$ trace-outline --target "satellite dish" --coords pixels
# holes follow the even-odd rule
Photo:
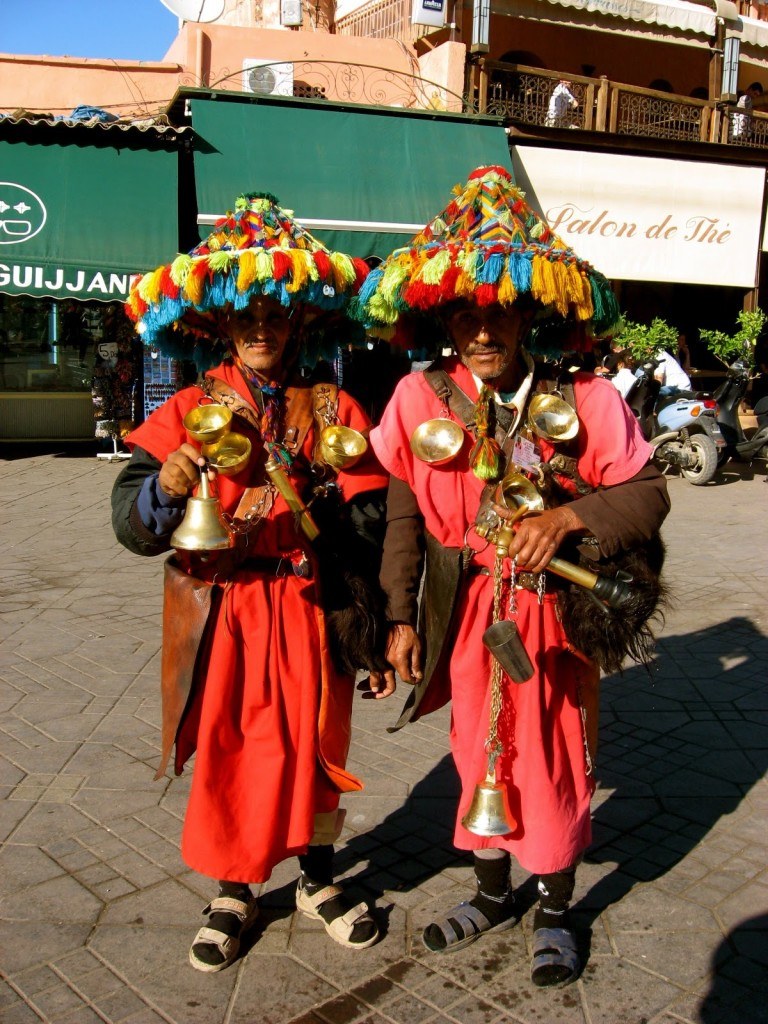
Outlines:
[[[218,20],[224,12],[225,6],[225,0],[159,0],[162,4],[181,19],[188,22],[199,22],[210,23]]]

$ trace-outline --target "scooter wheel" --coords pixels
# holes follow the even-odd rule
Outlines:
[[[695,458],[694,464],[688,467],[681,468],[681,473],[690,484],[701,485],[708,483],[716,474],[718,467],[718,455],[717,448],[714,442],[707,434],[696,434],[688,438],[688,444]]]

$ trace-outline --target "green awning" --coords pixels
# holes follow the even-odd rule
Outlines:
[[[201,238],[206,236],[206,227],[232,207],[236,196],[245,192],[266,191],[275,195],[286,209],[292,209],[297,220],[330,247],[357,256],[384,256],[408,240],[449,203],[452,186],[464,182],[476,166],[498,163],[511,170],[509,147],[501,120],[368,107],[362,108],[329,103],[311,105],[290,99],[258,98],[221,92],[214,97],[190,97],[193,127],[199,142],[194,159]]]
[[[112,301],[126,298],[131,274],[151,269],[173,257],[178,247],[177,154],[174,148],[133,148],[113,131],[114,142],[83,145],[83,133],[56,134],[43,124],[33,138],[28,130],[26,139],[10,138],[0,122],[0,291],[8,294]]]

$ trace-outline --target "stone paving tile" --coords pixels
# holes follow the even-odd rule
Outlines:
[[[152,783],[159,732],[158,653],[162,560],[136,559],[114,545],[105,516],[108,491],[118,467],[41,456],[7,463],[17,484],[6,508],[20,518],[14,536],[16,611],[0,599],[0,662],[9,681],[0,686],[0,836],[10,836],[0,858],[19,857],[5,887],[14,901],[42,886],[56,908],[66,903],[45,887],[69,876],[75,914],[106,902],[94,926],[29,919],[20,940],[13,921],[0,921],[1,965],[25,996],[10,988],[2,995],[20,1020],[40,1019],[34,999],[63,1000],[54,1024],[122,1016],[132,1024],[216,1024],[235,993],[232,1020],[256,1024],[247,1008],[265,1003],[265,978],[281,978],[282,994],[271,1004],[275,1024],[391,1024],[414,1007],[425,1021],[608,1024],[718,1024],[713,1014],[724,991],[736,1014],[726,1024],[765,1021],[757,995],[766,967],[759,926],[768,904],[766,813],[768,807],[765,676],[768,654],[761,600],[765,582],[749,553],[766,533],[759,480],[736,483],[745,500],[734,509],[729,488],[708,488],[706,502],[681,481],[671,480],[674,513],[666,525],[670,572],[683,580],[688,602],[669,616],[651,680],[635,668],[606,681],[593,850],[578,874],[578,930],[591,955],[579,984],[555,993],[535,991],[528,980],[531,914],[512,932],[483,940],[445,960],[420,948],[419,933],[432,914],[472,894],[471,863],[450,849],[456,780],[447,752],[448,709],[392,736],[383,732],[403,707],[403,687],[386,707],[357,704],[351,763],[367,780],[367,792],[347,801],[349,816],[339,863],[357,891],[375,899],[388,934],[380,946],[359,955],[331,946],[322,928],[291,913],[295,864],[279,866],[265,891],[263,921],[245,943],[246,959],[223,975],[200,976],[185,964],[188,947],[213,886],[181,863],[177,846],[190,779]],[[707,563],[685,543],[717,522],[730,524]],[[529,874],[515,865],[513,881],[525,894]],[[65,509],[56,473],[69,482]],[[93,1006],[77,986],[88,977]],[[297,972],[301,981],[295,994],[287,980]],[[66,588],[56,566],[67,563]]]

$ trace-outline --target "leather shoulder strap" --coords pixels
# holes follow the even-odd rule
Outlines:
[[[309,386],[288,386],[285,393],[285,410],[284,414],[285,430],[283,442],[292,454],[299,452],[312,425],[315,402],[314,388]],[[205,395],[226,406],[237,416],[258,431],[261,427],[257,410],[231,387],[217,378],[205,377],[200,385]]]
[[[449,375],[442,369],[433,365],[422,372],[425,378],[441,401],[446,401],[451,409],[468,429],[474,424],[475,412],[475,404]],[[502,445],[506,439],[514,418],[512,413],[506,407],[496,404],[495,408],[496,430],[496,440]]]

